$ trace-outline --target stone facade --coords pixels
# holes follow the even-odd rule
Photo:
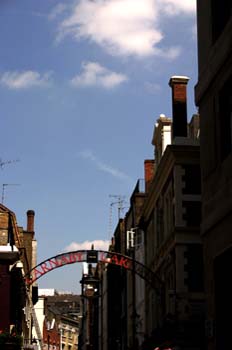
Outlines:
[[[226,271],[231,264],[232,238],[231,234],[232,220],[232,104],[232,2],[228,0],[217,1],[213,0],[207,0],[203,2],[199,0],[197,4],[198,50],[198,82],[195,88],[195,95],[196,103],[199,108],[200,118],[201,142],[202,197],[202,218],[201,233],[204,246],[205,278],[205,286],[207,298],[206,311],[206,324],[207,348],[211,350],[231,348],[231,334],[228,320],[231,316],[232,308],[231,296],[232,290],[232,285]]]
[[[146,316],[146,333],[149,340],[146,344],[146,348],[151,348],[165,340],[169,340],[187,349],[193,346],[197,349],[201,348],[204,329],[204,317],[203,310],[204,302],[202,260],[202,248],[200,234],[200,222],[201,200],[199,153],[199,146],[196,141],[189,138],[182,145],[178,139],[178,144],[167,145],[159,162],[156,166],[155,174],[147,198],[144,203],[142,215],[139,225],[145,232],[145,264],[160,277],[164,284],[160,286],[160,293],[146,286],[145,312]],[[159,137],[155,129],[153,143],[157,144]],[[161,127],[162,119],[154,126],[162,133]],[[199,334],[196,342],[195,333]],[[194,176],[194,182],[191,181]]]
[[[130,199],[130,206],[124,218],[120,220],[115,230],[111,250],[131,257],[153,273],[153,277],[156,281],[155,287],[146,281],[146,272],[143,280],[133,272],[119,270],[114,266],[105,266],[107,273],[101,282],[108,287],[104,291],[108,316],[107,322],[108,336],[111,341],[103,349],[119,350],[130,349],[141,349],[152,350],[157,346],[168,341],[185,349],[204,349],[204,304],[205,298],[203,282],[203,262],[202,243],[200,233],[201,209],[201,185],[199,131],[199,116],[195,114],[188,124],[187,120],[186,91],[188,77],[175,76],[170,79],[170,85],[172,90],[173,118],[169,118],[161,114],[155,124],[152,141],[155,156],[153,160],[144,160],[145,186],[141,189],[141,181],[138,182]]]

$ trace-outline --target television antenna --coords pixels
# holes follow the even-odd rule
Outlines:
[[[14,160],[10,160],[4,161],[0,158],[0,167],[2,170],[4,166],[12,163],[19,162],[19,160],[18,159]]]
[[[117,205],[118,213],[118,221],[121,217],[121,213],[122,214],[124,207],[125,209],[124,205],[126,196],[118,195],[109,195],[110,198],[114,198],[115,200],[110,203],[109,223],[109,235],[111,235],[112,231],[112,210],[114,205]]]
[[[1,203],[3,204],[4,203],[5,195],[5,188],[8,186],[18,186],[21,184],[3,184],[2,187],[2,199]]]

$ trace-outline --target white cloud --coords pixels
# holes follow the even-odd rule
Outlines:
[[[52,20],[53,20],[63,13],[67,8],[67,5],[60,3],[56,5],[52,10],[48,16],[49,19]]]
[[[18,71],[6,72],[0,77],[0,84],[9,88],[10,89],[24,89],[36,86],[41,87],[48,86],[51,82],[51,72],[48,72],[43,75],[35,71],[32,71],[28,70],[30,71],[16,72]]]
[[[160,11],[160,12],[164,12],[170,16],[174,16],[181,13],[186,14],[191,14],[195,12],[196,10],[196,0],[156,0],[158,7],[159,5]]]
[[[80,0],[74,7],[71,15],[60,24],[59,29],[58,39],[62,38],[66,35],[70,35],[77,40],[87,39],[99,45],[113,55],[124,56],[133,55],[139,57],[162,54],[162,49],[157,50],[157,45],[163,40],[163,34],[161,30],[161,24],[164,15],[176,15],[182,12],[184,14],[190,14],[194,13],[195,7],[195,0],[99,0]]]
[[[108,251],[110,243],[110,241],[104,240],[98,240],[88,241],[88,240],[81,243],[73,242],[66,247],[65,250],[66,251],[86,250],[90,250],[93,244],[94,248],[94,249],[99,250]]]
[[[100,86],[106,88],[111,88],[115,87],[128,80],[128,79],[125,75],[114,72],[102,66],[98,63],[94,62],[84,62],[86,63],[82,63],[82,68],[83,70],[81,74],[76,76],[71,80],[71,84],[76,87],[83,86]]]
[[[167,49],[163,49],[155,48],[154,50],[156,53],[156,55],[164,58],[171,61],[178,57],[179,56],[181,52],[181,48],[179,47],[170,47]]]
[[[86,150],[79,153],[79,155],[83,158],[91,161],[99,170],[107,173],[113,176],[114,177],[124,180],[128,180],[132,181],[132,180],[129,176],[115,168],[111,166],[106,164],[98,159],[93,153],[93,152],[89,150]]]
[[[144,86],[147,92],[151,94],[156,94],[160,92],[161,90],[161,86],[158,84],[149,82],[145,82]]]

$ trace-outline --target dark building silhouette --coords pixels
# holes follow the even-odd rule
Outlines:
[[[32,266],[36,265],[36,257],[37,243],[35,239],[34,224],[34,218],[35,214],[33,210],[27,211],[27,229],[18,226],[15,214],[8,208],[0,203],[0,328],[2,336],[6,333],[14,333],[22,336],[25,342],[31,340],[32,318],[32,309],[38,298],[38,293],[36,283],[27,292],[27,289],[24,277],[30,270]]]
[[[232,313],[232,284],[227,272],[232,263],[232,237],[231,233],[232,221],[232,91],[232,0],[207,0],[203,1],[197,0],[198,55],[198,82],[195,88],[195,99],[200,112],[201,147],[202,193],[202,217],[201,232],[204,248],[204,267],[205,273],[204,277],[207,300],[206,307],[206,325],[207,349],[214,350],[225,350],[231,347],[231,329],[229,320]]]

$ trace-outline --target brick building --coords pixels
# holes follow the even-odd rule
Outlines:
[[[22,335],[25,340],[31,338],[31,330],[32,326],[31,309],[33,301],[36,302],[36,297],[35,288],[31,287],[29,292],[27,292],[24,278],[25,274],[29,272],[31,268],[35,263],[36,259],[36,241],[34,235],[34,213],[31,209],[27,213],[27,228],[25,230],[17,224],[16,217],[14,213],[9,209],[1,204],[0,205],[0,308],[1,312],[0,323],[0,328],[4,334],[4,332],[11,332],[12,330],[17,334]],[[34,292],[32,301],[32,289]]]
[[[45,296],[45,316],[43,328],[43,339],[44,349],[49,349],[52,347],[53,350],[78,350],[78,341],[80,320],[79,318],[81,310],[81,298],[79,295],[69,294],[61,294],[55,291],[54,295],[49,296]],[[39,294],[42,294],[42,289]]]

